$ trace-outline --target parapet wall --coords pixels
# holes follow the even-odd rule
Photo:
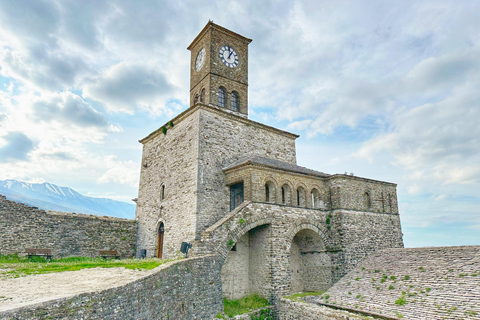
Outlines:
[[[4,312],[0,312],[0,319],[13,319],[17,320],[38,319],[100,319],[104,320],[129,319],[212,319],[223,309],[220,273],[220,267],[214,256],[207,256],[168,263],[157,268],[158,272],[122,286],[97,292],[87,293],[11,310]]]
[[[19,253],[24,253],[26,248],[34,248],[51,249],[53,257],[82,256],[95,257],[99,255],[99,250],[115,250],[123,257],[132,257],[134,253],[137,225],[134,220],[109,217],[101,217],[92,215],[56,212],[47,212],[34,207],[8,200],[0,194],[0,233],[2,237],[0,244],[0,254],[5,255]]]

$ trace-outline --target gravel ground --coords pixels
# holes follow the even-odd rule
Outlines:
[[[90,269],[84,269],[77,271],[71,271],[56,273],[33,275],[11,279],[4,279],[0,280],[0,311],[4,311],[20,307],[27,305],[70,296],[82,293],[99,291],[110,288],[120,286],[153,273],[155,269],[141,271],[122,268],[94,268]]]

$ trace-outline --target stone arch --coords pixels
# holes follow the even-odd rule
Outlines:
[[[307,222],[298,223],[288,234],[286,238],[290,239],[289,258],[290,288],[290,293],[314,291],[326,291],[332,284],[332,264],[331,259],[326,250],[326,242],[325,235],[318,226]]]
[[[271,290],[269,280],[270,265],[269,248],[271,241],[270,231],[272,225],[263,219],[260,219],[236,230],[236,234],[232,235],[232,242],[228,241],[227,251],[221,268],[222,288],[224,297],[230,299],[238,299],[250,294],[255,293],[267,296]],[[233,246],[236,250],[230,250]]]
[[[295,205],[299,207],[307,207],[307,198],[306,193],[307,187],[302,183],[300,183],[296,185],[295,200],[294,206]]]
[[[292,203],[292,194],[293,186],[291,182],[287,180],[284,180],[279,189],[279,195],[278,199],[279,201],[277,203],[285,205],[291,205]]]
[[[201,103],[205,103],[205,88],[202,88],[200,94],[200,101]]]

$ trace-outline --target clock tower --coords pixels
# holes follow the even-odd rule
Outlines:
[[[224,110],[246,118],[248,117],[248,45],[252,40],[244,37],[238,34],[209,21],[202,31],[193,41],[187,49],[191,51],[190,92],[190,107],[200,103],[218,107]]]

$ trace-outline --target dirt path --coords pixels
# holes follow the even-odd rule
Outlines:
[[[77,271],[71,271],[56,273],[33,275],[11,279],[6,279],[0,280],[0,311],[4,311],[27,305],[46,301],[59,298],[71,296],[82,293],[98,291],[123,285],[152,273],[156,269],[140,271],[122,268],[95,268],[91,269],[84,269]]]

